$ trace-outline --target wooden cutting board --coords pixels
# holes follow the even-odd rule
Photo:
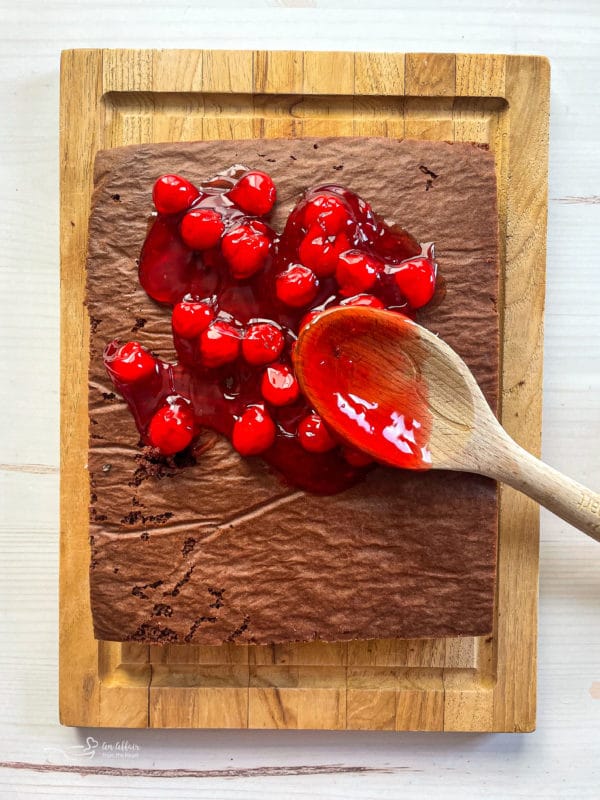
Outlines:
[[[89,322],[84,307],[86,240],[94,156],[98,149],[142,142],[314,135],[365,135],[484,142],[495,152],[498,179],[501,268],[502,394],[501,419],[511,436],[535,454],[540,449],[549,90],[549,64],[544,58],[500,55],[118,50],[64,51],[61,66],[61,559],[60,582],[60,713],[62,724],[89,726],[283,728],[480,731],[530,731],[535,723],[538,538],[538,506],[504,486],[500,494],[497,600],[494,634],[484,638],[379,641],[275,646],[164,647],[98,642],[93,637],[88,591],[87,363]]]

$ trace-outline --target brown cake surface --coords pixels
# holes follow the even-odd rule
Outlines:
[[[89,240],[87,304],[91,323],[91,353],[89,377],[91,515],[91,603],[97,639],[216,644],[228,641],[259,644],[292,641],[483,635],[492,629],[497,529],[497,499],[495,483],[475,476],[442,472],[412,473],[377,467],[358,486],[331,497],[314,496],[284,485],[260,459],[242,459],[223,438],[206,432],[206,450],[193,466],[152,458],[139,446],[139,436],[127,406],[114,391],[102,363],[102,348],[113,339],[136,339],[163,358],[175,360],[168,309],[151,302],[138,283],[136,262],[149,224],[152,184],[161,173],[178,173],[197,183],[236,163],[267,171],[276,182],[279,200],[271,222],[279,230],[302,191],[313,184],[335,181],[362,195],[388,220],[399,222],[421,241],[433,241],[447,291],[443,303],[422,314],[419,320],[453,346],[471,367],[492,407],[496,407],[498,386],[498,259],[496,189],[493,155],[475,145],[359,138],[256,140],[134,146],[101,152],[97,157]]]

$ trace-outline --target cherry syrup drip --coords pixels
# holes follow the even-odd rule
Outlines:
[[[104,363],[114,385],[128,403],[143,441],[168,457],[194,444],[202,428],[210,428],[227,437],[242,456],[260,455],[289,484],[317,494],[332,494],[343,490],[360,480],[373,462],[367,455],[343,445],[299,392],[291,358],[299,330],[321,311],[339,305],[359,305],[392,309],[413,318],[415,310],[429,302],[435,290],[436,268],[431,244],[421,246],[406,230],[386,224],[363,199],[339,185],[331,184],[309,189],[290,214],[281,236],[265,222],[277,198],[273,183],[267,174],[237,166],[197,188],[179,176],[162,176],[155,185],[153,195],[157,211],[140,256],[139,279],[147,294],[156,302],[172,307],[172,328],[178,363],[167,363],[136,342],[110,342],[104,350]]]

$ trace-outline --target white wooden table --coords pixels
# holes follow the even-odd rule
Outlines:
[[[128,0],[81,1],[0,0],[0,248],[2,381],[0,423],[0,798],[59,797],[104,798],[149,798],[176,795],[180,798],[432,798],[598,798],[600,788],[600,547],[546,513],[542,518],[538,731],[528,735],[253,732],[178,732],[62,729],[57,722],[58,409],[58,93],[60,49],[75,47],[184,47],[498,52],[546,54],[552,62],[552,101],[544,407],[544,458],[581,481],[600,488],[600,74],[600,0],[430,0],[382,1],[375,12],[358,3],[297,0],[203,3]]]

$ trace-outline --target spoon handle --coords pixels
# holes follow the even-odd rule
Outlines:
[[[480,472],[505,483],[530,497],[570,524],[584,532],[600,543],[600,494],[590,490],[541,461],[522,448],[503,431],[489,451],[489,456],[480,467]]]

